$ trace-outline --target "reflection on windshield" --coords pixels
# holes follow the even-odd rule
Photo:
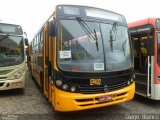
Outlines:
[[[59,45],[59,65],[61,69],[69,71],[74,71],[76,67],[76,71],[83,72],[114,71],[127,69],[132,66],[131,65],[130,47],[128,34],[127,29],[127,27],[118,26],[113,24],[106,24],[102,23],[90,22],[85,21],[85,24],[83,21],[83,28],[81,22],[80,24],[80,20],[61,20],[61,25],[59,37],[60,40]],[[112,48],[111,50],[110,41],[110,36],[112,30],[112,40],[114,40],[114,44],[112,41]],[[91,31],[86,33],[86,28],[87,30]],[[89,36],[94,36],[95,40],[91,37]],[[87,24],[87,29],[86,27]]]
[[[23,62],[24,58],[24,49],[22,37],[11,36],[7,35],[0,35],[0,67],[4,67],[9,66],[17,65]]]

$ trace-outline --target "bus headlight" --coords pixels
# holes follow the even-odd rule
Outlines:
[[[131,77],[131,84],[134,80],[133,77],[132,79]]]
[[[61,86],[62,85],[62,81],[60,80],[56,80],[56,84],[57,86]]]
[[[25,70],[23,69],[20,70],[16,72],[11,76],[8,78],[7,79],[7,80],[11,80],[18,79],[21,77],[22,77],[23,73],[24,75]]]
[[[134,78],[131,78],[131,79],[127,81],[127,85],[129,85],[133,83],[134,82]]]
[[[73,86],[69,89],[73,92],[77,91],[76,90],[76,87],[74,86]]]
[[[79,91],[79,90],[78,86],[68,83],[67,83],[62,80],[59,79],[55,81],[55,85],[58,86],[56,87],[64,91],[70,92],[74,92],[74,93]]]
[[[131,82],[128,80],[127,85],[130,85]]]
[[[67,90],[68,89],[68,85],[66,84],[65,83],[62,87],[62,89]]]

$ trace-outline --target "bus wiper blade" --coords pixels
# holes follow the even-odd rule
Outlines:
[[[125,40],[122,45],[122,49],[125,57],[125,50],[124,46],[127,41],[128,40]]]
[[[5,36],[0,39],[0,41],[1,43],[4,39],[8,38],[9,35],[7,33]]]
[[[111,34],[111,29],[110,32],[110,41],[109,39],[111,51],[113,52],[113,41],[114,41]]]
[[[98,40],[95,28],[94,29],[94,33],[96,42],[97,52],[99,50],[98,45]]]
[[[117,22],[114,22],[114,23],[111,30],[110,31],[110,38],[109,42],[110,42],[111,51],[113,52],[113,41],[116,41],[117,27]]]
[[[89,37],[93,39],[94,40],[96,40],[95,36],[94,36],[92,31],[85,21],[80,18],[81,17],[76,17],[76,19],[80,25],[87,35]]]
[[[94,29],[94,35],[93,32],[84,20],[83,21],[80,17],[76,17],[77,20],[80,25],[84,31],[87,35],[89,37],[96,41],[96,45],[97,51],[99,50],[98,47],[98,40],[95,28]]]

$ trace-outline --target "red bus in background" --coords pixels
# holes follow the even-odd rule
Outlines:
[[[136,93],[143,96],[147,97],[154,100],[160,100],[160,18],[148,18],[146,19],[145,19],[130,23],[128,25],[131,37],[133,43],[134,61],[135,72],[136,78]]]

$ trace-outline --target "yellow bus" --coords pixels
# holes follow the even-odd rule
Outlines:
[[[21,88],[22,92],[25,86],[25,82],[26,66],[26,57],[25,44],[27,47],[28,43],[28,40],[25,35],[21,26],[20,25],[4,23],[0,23],[0,90],[5,90]]]
[[[31,42],[31,65],[30,70],[32,75],[40,87],[44,95],[48,98],[49,102],[53,105],[56,111],[61,111],[65,112],[70,111],[75,111],[96,108],[116,104],[130,100],[134,97],[135,87],[133,67],[133,55],[131,49],[131,41],[129,37],[127,25],[126,21],[124,16],[113,12],[102,9],[91,7],[84,6],[66,5],[57,5],[55,12],[51,16],[40,29]]]

